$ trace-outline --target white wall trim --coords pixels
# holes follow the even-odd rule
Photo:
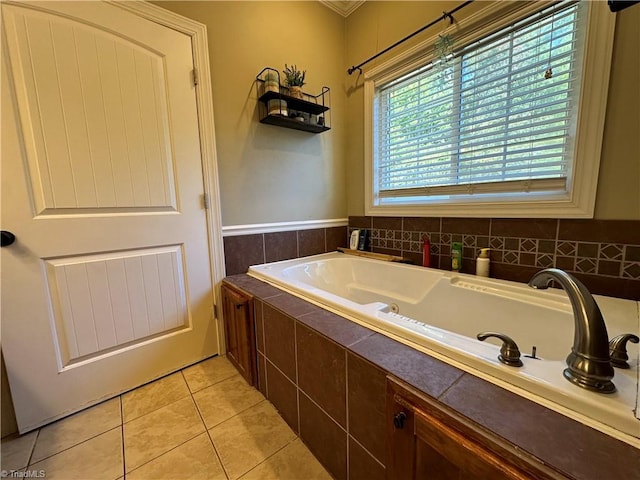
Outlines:
[[[308,221],[280,222],[256,224],[236,225],[222,227],[222,233],[224,237],[244,235],[270,233],[275,232],[304,230],[324,228],[339,227],[348,225],[348,218],[340,218],[338,219],[312,220]]]

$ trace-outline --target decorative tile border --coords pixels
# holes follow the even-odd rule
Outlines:
[[[370,232],[370,250],[404,256],[418,264],[422,263],[423,236],[428,235],[431,245],[431,265],[436,268],[450,269],[451,242],[463,243],[463,272],[475,274],[475,260],[481,248],[491,247],[492,277],[525,282],[539,269],[555,267],[568,271],[581,280],[592,292],[612,296],[640,300],[640,221],[620,221],[545,219],[489,219],[393,217],[349,217],[349,227],[335,227],[245,235],[224,236],[226,274],[244,273],[249,265],[331,251],[348,243],[348,236],[354,228],[367,228]]]
[[[461,242],[463,246],[463,272],[475,274],[475,260],[481,248],[491,247],[492,276],[509,280],[524,281],[538,269],[556,267],[574,274],[596,293],[640,300],[640,221],[565,220],[561,219],[492,219],[373,217],[349,217],[349,233],[355,228],[370,228],[370,249],[377,252],[401,255],[421,265],[423,238],[429,236],[431,246],[432,266],[444,269],[450,269],[451,242]]]

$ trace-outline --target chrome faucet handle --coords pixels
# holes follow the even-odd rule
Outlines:
[[[635,343],[639,343],[640,339],[637,335],[631,334],[622,334],[611,339],[609,343],[610,363],[615,367],[626,369],[630,368],[629,364],[627,363],[628,357],[626,346],[628,341]]]
[[[477,340],[483,341],[490,337],[494,337],[499,339],[503,342],[500,351],[498,358],[500,362],[508,366],[519,367],[523,365],[523,363],[520,358],[521,353],[515,341],[505,334],[494,332],[484,332],[477,334]]]

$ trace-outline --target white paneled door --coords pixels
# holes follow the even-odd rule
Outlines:
[[[195,56],[190,36],[107,2],[45,2],[2,5],[2,229],[16,234],[16,243],[2,248],[2,344],[19,427],[24,432],[218,352],[218,331],[212,319],[213,294],[196,92],[192,74]]]

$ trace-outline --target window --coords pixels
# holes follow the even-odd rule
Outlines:
[[[481,215],[484,208],[487,216],[503,214],[518,216],[592,216],[604,112],[600,112],[597,151],[587,152],[579,137],[594,128],[584,116],[589,106],[583,99],[588,91],[593,105],[594,79],[586,77],[593,61],[587,36],[591,2],[564,2],[541,10],[512,13],[503,18],[498,28],[455,37],[452,51],[428,48],[430,53],[402,68],[396,64],[380,68],[370,74],[365,87],[371,105],[368,110],[370,162],[368,212]],[[606,100],[609,61],[606,75],[596,95]],[[581,192],[590,181],[592,194]]]

